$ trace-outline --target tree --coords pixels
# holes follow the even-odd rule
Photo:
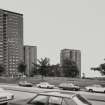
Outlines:
[[[68,59],[65,59],[63,64],[62,67],[64,75],[64,76],[71,77],[77,77],[79,75],[79,71],[77,66],[75,62]]]
[[[33,66],[30,72],[30,76],[33,77],[34,75],[38,75],[39,74],[37,68],[37,64],[33,63],[32,62]]]
[[[99,67],[92,67],[91,70],[98,71],[102,74],[100,75],[105,75],[105,63],[101,64],[100,63]]]
[[[100,73],[103,75],[105,75],[105,63],[101,64],[100,65]]]
[[[42,58],[39,60],[40,59],[36,60],[39,62],[36,64],[33,63],[35,67],[36,69],[37,67],[37,73],[41,75],[42,75],[42,80],[43,78],[43,76],[47,76],[47,72],[50,66],[49,62],[49,58],[48,58],[44,57],[46,58]]]
[[[21,75],[25,75],[26,69],[26,64],[24,62],[20,62],[17,69],[19,70],[17,71],[23,74]]]
[[[50,65],[48,72],[48,76],[57,76],[57,77],[61,76],[61,74],[60,65],[58,64],[54,64],[56,65]]]
[[[5,73],[6,70],[5,69],[3,65],[1,63],[0,65],[0,76],[4,73]]]

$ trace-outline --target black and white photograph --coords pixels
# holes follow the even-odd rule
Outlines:
[[[0,0],[0,105],[105,105],[105,0]]]

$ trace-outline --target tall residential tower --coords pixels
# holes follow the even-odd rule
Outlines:
[[[33,63],[36,64],[37,64],[37,48],[38,47],[34,46],[25,45],[24,48],[24,61],[26,65],[26,72],[27,76],[30,76],[31,74],[31,72],[33,68]]]
[[[67,59],[75,62],[77,65],[79,72],[78,78],[79,77],[81,77],[81,51],[80,50],[68,49],[63,49],[62,51],[61,49],[60,58],[60,64],[63,65],[65,59]]]
[[[19,62],[22,61],[23,61],[23,14],[13,12],[5,10],[0,9],[0,64],[4,65],[4,66],[6,70],[6,74],[10,76],[11,75],[16,75],[17,73],[17,67]]]

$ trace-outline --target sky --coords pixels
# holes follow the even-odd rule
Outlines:
[[[105,53],[105,0],[0,0],[0,8],[3,9],[19,13],[22,13],[24,17],[24,44],[28,45],[37,46],[37,50],[38,59],[46,57],[50,58],[51,62],[51,64],[55,64],[60,63],[60,53],[61,49],[67,48],[68,49],[76,49],[81,50],[81,67],[82,73],[85,73],[86,76],[92,77],[101,76],[100,73],[96,72],[90,70],[91,67],[95,67],[102,63],[104,63]]]

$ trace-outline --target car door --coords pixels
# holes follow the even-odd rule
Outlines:
[[[51,96],[50,95],[48,105],[61,105],[62,102],[62,98],[61,97]]]
[[[102,92],[103,91],[101,86],[97,85],[94,87],[94,90],[98,92]]]
[[[72,99],[68,98],[63,98],[62,103],[62,105],[79,105],[75,103]]]
[[[104,92],[105,91],[103,87],[99,86],[97,91],[102,92]]]

